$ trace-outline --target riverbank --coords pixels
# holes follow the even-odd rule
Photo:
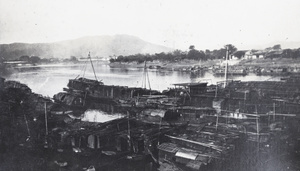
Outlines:
[[[282,58],[273,59],[267,58],[269,59],[241,59],[243,60],[233,59],[228,61],[228,75],[246,75],[250,73],[255,74],[259,76],[261,75],[274,76],[285,76],[299,74],[300,72],[300,59]],[[220,59],[218,60],[196,61],[194,60],[184,60],[176,62],[163,62],[157,61],[151,62],[147,62],[147,68],[151,70],[162,71],[175,71],[195,73],[203,73],[211,70],[213,74],[218,75],[224,75],[226,62]],[[116,62],[114,63],[109,63],[110,68],[121,68],[125,69],[130,68],[142,68],[146,65],[143,63],[135,63],[137,62],[125,63]]]
[[[269,59],[245,59],[240,61],[237,65],[241,65],[247,67],[299,67],[300,65],[300,59],[283,58],[279,58],[273,59],[267,58]]]
[[[147,67],[157,69],[177,70],[179,70],[185,68],[197,66],[202,67],[208,67],[219,64],[220,62],[220,60],[211,60],[205,61],[187,60],[181,60],[183,61],[171,62],[163,62],[159,61],[147,62]],[[129,63],[117,62],[107,64],[112,68],[143,68],[145,64],[143,63],[131,62]]]
[[[283,58],[279,58],[273,59],[267,58],[269,59],[248,59],[236,60],[235,64],[228,64],[231,65],[237,66],[252,67],[298,67],[300,64],[300,59]],[[163,62],[159,61],[147,62],[147,66],[150,67],[150,66],[155,67],[159,66],[159,67],[167,69],[178,69],[195,66],[208,67],[208,68],[216,65],[220,65],[225,62],[223,61],[225,60],[218,59],[216,60],[199,61],[193,60],[185,60],[174,62]],[[115,62],[107,64],[112,68],[142,68],[144,67],[144,63],[131,62],[126,63],[122,62]]]

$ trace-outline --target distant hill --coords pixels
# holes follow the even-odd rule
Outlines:
[[[300,48],[300,42],[296,41],[280,41],[277,43],[274,42],[273,45],[280,44],[282,49],[296,49]],[[271,43],[269,44],[270,46],[268,47],[272,47],[271,44]]]
[[[69,40],[51,43],[32,43],[34,44],[24,43],[0,44],[0,57],[3,57],[5,59],[16,59],[23,55],[34,56],[38,56],[42,58],[70,58],[70,56],[74,56],[78,58],[83,57],[87,57],[89,51],[92,57],[104,57],[124,55],[129,55],[141,53],[143,54],[147,53],[151,54],[163,52],[168,52],[173,50],[173,49],[163,46],[153,44],[145,41],[137,37],[126,35],[116,35],[114,36],[94,36],[84,37],[72,40]]]

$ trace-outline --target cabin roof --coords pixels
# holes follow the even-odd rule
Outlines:
[[[147,109],[142,112],[145,114],[147,114],[153,116],[157,116],[164,117],[164,116],[167,111],[168,110],[158,109]]]
[[[180,157],[192,160],[196,160],[196,159],[198,155],[198,153],[190,152],[185,150],[182,150],[178,151],[175,155],[176,157]]]
[[[160,150],[172,153],[176,153],[179,149],[176,144],[170,143],[164,143],[160,145],[156,148],[158,148]]]
[[[172,85],[179,86],[205,86],[209,83],[176,83],[178,84],[174,84]]]
[[[101,84],[99,85],[103,84],[102,80],[98,81],[99,80],[87,79],[89,78],[79,77],[81,78],[70,79],[70,81],[85,82],[83,83],[92,84]]]

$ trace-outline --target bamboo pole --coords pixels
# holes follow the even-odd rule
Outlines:
[[[217,97],[218,93],[218,85],[216,85],[215,98]]]
[[[275,104],[274,102],[273,105],[273,121],[275,122],[276,117],[275,119],[276,116],[275,105]]]
[[[219,116],[218,118],[219,114],[217,114],[216,127],[216,132],[218,128],[218,124]]]
[[[226,57],[225,61],[226,59],[225,70],[225,78],[224,89],[227,85],[227,79],[228,65],[228,46],[226,46],[226,55],[225,59]]]
[[[46,131],[46,137],[48,134],[48,128],[47,115],[47,102],[44,102],[45,118],[45,125],[46,129],[45,127]]]
[[[258,117],[257,115],[256,120],[257,133],[258,137],[257,135],[257,140],[259,143],[259,128]],[[255,105],[256,115],[258,113],[257,110],[257,105]]]

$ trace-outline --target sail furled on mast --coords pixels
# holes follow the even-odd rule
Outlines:
[[[148,73],[146,64],[146,60],[144,63],[144,67],[142,81],[142,88],[146,89],[147,87],[147,83],[150,90],[151,90],[150,82]]]

